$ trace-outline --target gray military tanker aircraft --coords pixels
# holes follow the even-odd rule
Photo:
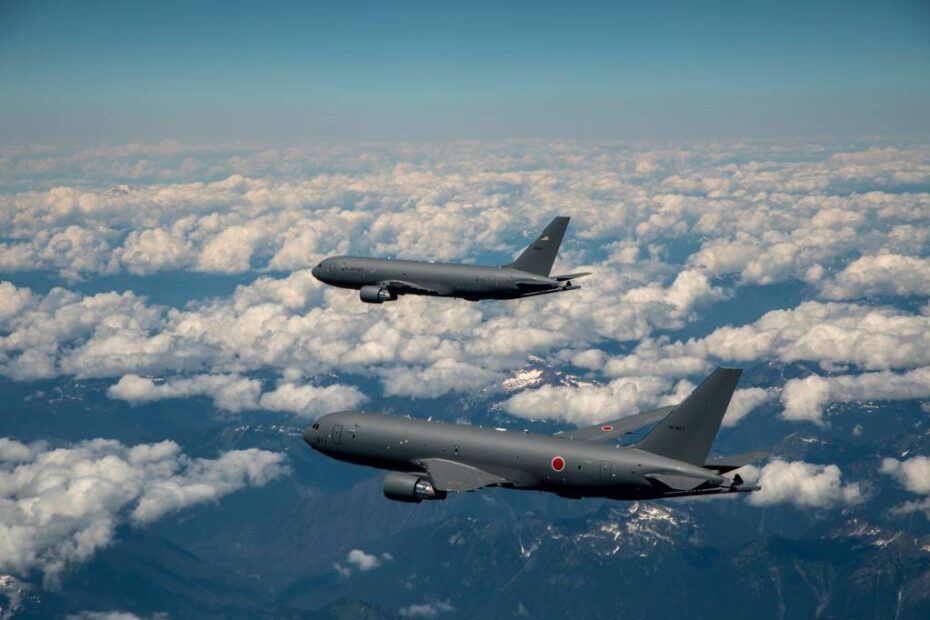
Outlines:
[[[729,478],[723,475],[768,456],[762,452],[706,460],[742,370],[718,368],[681,403],[610,422],[550,436],[359,412],[339,412],[326,415],[303,431],[304,441],[317,451],[338,460],[389,470],[383,482],[383,494],[390,499],[407,502],[444,499],[449,492],[473,491],[487,486],[551,492],[567,498],[597,497],[632,500],[756,491],[760,487],[745,484],[738,473]],[[611,441],[659,419],[659,423],[639,442],[630,446],[609,445]]]
[[[549,276],[569,221],[570,217],[556,217],[536,240],[527,247],[514,262],[500,266],[483,266],[344,256],[326,258],[311,270],[312,275],[322,282],[338,287],[359,290],[361,301],[375,304],[396,300],[399,295],[407,294],[463,298],[470,301],[489,299],[514,299],[561,292],[581,288],[571,282],[590,273],[577,273]]]

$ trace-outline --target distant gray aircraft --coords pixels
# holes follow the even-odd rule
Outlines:
[[[571,282],[589,273],[575,273],[550,277],[550,272],[569,222],[570,217],[556,217],[536,240],[512,263],[500,266],[481,266],[344,256],[326,258],[310,271],[319,281],[338,287],[360,290],[360,300],[367,303],[379,303],[395,300],[402,294],[426,295],[463,298],[470,301],[486,299],[513,299],[560,292],[581,288]]]
[[[489,486],[552,492],[567,498],[600,497],[615,499],[647,499],[755,491],[760,487],[746,485],[737,473],[731,479],[723,475],[768,455],[762,452],[706,460],[741,373],[740,369],[717,369],[679,405],[665,407],[614,421],[550,436],[359,412],[338,412],[324,416],[303,431],[304,441],[315,450],[338,460],[389,470],[383,482],[383,494],[390,499],[408,502],[444,499],[448,492],[466,492]],[[661,422],[639,442],[629,447],[607,443],[661,418]]]

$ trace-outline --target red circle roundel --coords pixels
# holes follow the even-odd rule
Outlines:
[[[562,471],[565,467],[565,459],[560,456],[555,456],[551,461],[551,466],[554,471],[558,472]]]
[[[610,432],[613,430],[613,426],[609,424],[606,424],[601,427],[602,432]]]

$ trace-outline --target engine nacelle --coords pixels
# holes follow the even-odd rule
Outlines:
[[[387,474],[383,483],[383,493],[388,499],[405,502],[418,503],[423,500],[437,500],[446,498],[446,492],[435,489],[429,481],[413,474],[392,471]]]
[[[366,303],[379,303],[396,300],[397,296],[387,289],[374,285],[368,285],[360,288],[360,300]]]

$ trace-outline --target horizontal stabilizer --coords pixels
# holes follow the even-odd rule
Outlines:
[[[565,292],[566,291],[575,290],[581,288],[581,286],[568,283],[557,288],[553,288],[535,291],[531,290],[525,293],[521,293],[519,297],[521,298]]]
[[[591,272],[580,272],[578,273],[567,274],[561,275],[553,276],[553,279],[560,282],[572,280],[591,275]]]
[[[507,483],[506,479],[474,467],[445,459],[425,459],[421,462],[426,470],[434,487],[439,490],[444,491],[460,492],[471,491],[484,487]]]
[[[658,409],[587,427],[580,428],[567,432],[559,432],[554,436],[575,440],[582,440],[596,442],[607,442],[633,432],[664,417],[674,410],[676,406],[666,406]]]
[[[741,485],[743,486],[700,487],[690,490],[686,490],[674,491],[670,490],[662,494],[663,498],[702,496],[711,495],[754,492],[762,489],[759,485]]]
[[[725,473],[739,468],[745,465],[757,462],[765,459],[769,457],[770,453],[766,451],[758,451],[754,452],[730,456],[724,456],[712,459],[705,464],[704,467],[715,471],[719,473]]]
[[[707,483],[712,481],[716,482],[717,477],[712,475],[706,478],[687,476],[679,474],[663,473],[658,473],[654,474],[645,474],[646,478],[661,484],[671,490],[678,491],[691,491]]]

